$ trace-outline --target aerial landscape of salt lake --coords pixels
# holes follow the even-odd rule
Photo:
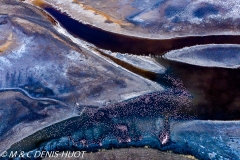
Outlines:
[[[235,160],[240,159],[240,18],[240,1],[184,0],[125,0],[121,1],[111,0],[0,0],[0,159],[6,160],[11,159],[50,159],[129,160],[188,160],[192,159]]]

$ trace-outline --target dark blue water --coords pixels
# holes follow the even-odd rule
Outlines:
[[[205,6],[203,6],[194,11],[194,13],[193,13],[195,17],[202,18],[203,18],[208,15],[213,15],[218,14],[219,11],[218,11],[217,7],[209,4]]]

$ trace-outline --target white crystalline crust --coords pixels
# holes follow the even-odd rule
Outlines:
[[[101,51],[107,54],[120,60],[128,63],[138,68],[149,71],[156,73],[164,73],[166,70],[166,68],[155,61],[154,58],[152,58],[148,56],[141,56],[125,54],[119,53],[117,51],[117,53],[109,51],[108,51],[101,49]]]
[[[240,66],[240,45],[232,45],[230,44],[226,45],[222,45],[211,44],[207,45],[201,45],[190,47],[186,47],[182,49],[178,50],[171,51],[162,56],[169,60],[185,63],[195,65],[209,67],[233,68],[239,68]]]
[[[104,11],[100,10],[102,12],[114,17],[118,20],[124,21],[131,25],[123,27],[117,23],[105,23],[106,17],[96,13],[95,11],[86,9],[82,5],[74,3],[72,0],[46,0],[48,3],[66,13],[73,18],[85,24],[89,24],[102,29],[116,33],[138,37],[156,39],[167,39],[176,37],[191,36],[216,35],[234,35],[239,34],[240,18],[240,1],[227,1],[219,0],[221,1],[205,0],[164,0],[129,0],[118,2],[112,6],[107,4]],[[83,1],[86,6],[93,6],[97,3],[100,9],[103,9],[104,1]],[[166,15],[168,10],[171,12],[170,15]],[[113,8],[117,10],[112,13]],[[128,11],[130,7],[132,11]]]

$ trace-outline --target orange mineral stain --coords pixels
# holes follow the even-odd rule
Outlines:
[[[132,24],[130,23],[124,22],[124,21],[113,18],[113,17],[106,13],[98,10],[88,5],[85,5],[77,0],[73,0],[73,3],[79,4],[84,10],[92,11],[94,13],[100,15],[106,19],[106,21],[110,22],[111,23],[115,23],[122,26],[132,26]]]
[[[23,0],[21,1],[25,1],[39,7],[43,7],[48,3],[43,0]]]
[[[7,40],[4,44],[0,45],[0,56],[1,54],[1,53],[8,49],[12,42],[13,34],[12,36],[12,32],[7,39]]]
[[[50,6],[46,1],[42,0],[22,0],[20,1],[26,2],[38,7],[43,8],[49,6]],[[55,18],[53,18],[48,14],[44,11],[42,10],[40,10],[45,17],[54,25],[58,24],[57,23],[54,19]]]
[[[57,21],[47,13],[45,11],[41,10],[42,14],[54,25],[58,24],[57,23]]]

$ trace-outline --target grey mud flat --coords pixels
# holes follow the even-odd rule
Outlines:
[[[191,156],[186,155],[179,155],[169,152],[162,152],[155,149],[147,148],[125,148],[123,149],[103,150],[99,152],[85,153],[83,156],[83,158],[55,158],[53,159],[60,160],[78,160],[82,159],[91,160],[97,160],[95,159],[102,160],[147,160],[145,159],[150,160],[194,160],[195,158]],[[52,158],[44,158],[44,160],[49,160]]]

